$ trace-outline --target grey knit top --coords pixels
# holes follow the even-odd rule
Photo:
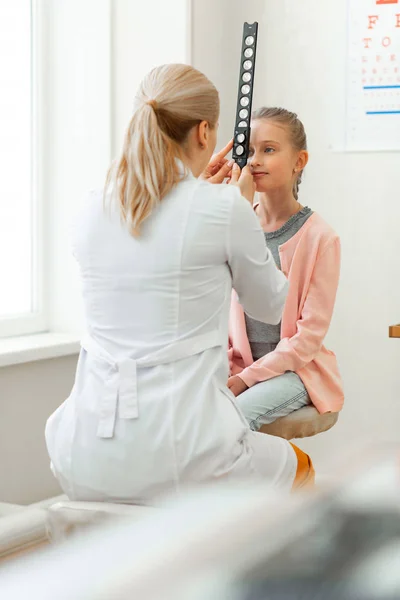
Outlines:
[[[254,361],[257,360],[275,349],[280,340],[281,334],[281,325],[271,325],[260,322],[245,315],[246,329]],[[269,248],[278,267],[281,268],[279,252],[279,247],[293,237],[301,228],[313,213],[310,208],[305,207],[291,217],[283,226],[274,232],[264,233],[267,247]]]

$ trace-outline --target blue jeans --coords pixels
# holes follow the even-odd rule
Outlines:
[[[256,384],[238,396],[236,400],[244,415],[249,423],[252,430],[257,431],[265,424],[269,424],[281,417],[285,416],[298,409],[311,403],[308,393],[303,383],[300,378],[296,373],[288,371],[284,374],[260,383]]]

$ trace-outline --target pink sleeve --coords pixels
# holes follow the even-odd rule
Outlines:
[[[230,337],[229,339],[228,349],[229,371],[229,375],[235,375],[243,371],[245,364],[242,356],[239,350],[233,347],[232,342]]]
[[[340,240],[336,238],[322,252],[315,265],[301,316],[297,323],[297,333],[290,338],[283,338],[274,351],[263,357],[242,371],[239,375],[248,387],[280,375],[288,371],[297,371],[313,360],[320,350],[329,327],[333,313],[340,272]]]

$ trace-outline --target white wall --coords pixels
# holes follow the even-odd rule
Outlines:
[[[193,66],[205,73],[216,86],[220,94],[221,114],[218,136],[220,146],[224,145],[233,135],[237,90],[236,72],[239,68],[240,48],[242,33],[241,26],[232,26],[236,21],[240,21],[236,13],[234,15],[231,9],[232,2],[228,0],[192,0],[192,15],[193,19],[192,32],[192,43],[191,50]]]
[[[46,222],[44,232],[46,239],[45,264],[48,305],[48,329],[58,332],[74,333],[82,331],[83,319],[77,270],[70,250],[70,225],[81,204],[86,200],[89,190],[102,188],[111,157],[111,0],[44,0],[47,20],[42,50],[47,58],[44,96],[46,103],[42,126],[45,132],[42,162],[44,166],[42,191]]]
[[[339,422],[334,429],[323,435],[301,442],[301,446],[309,450],[320,468],[337,453],[363,442],[400,441],[400,341],[388,339],[388,325],[400,321],[400,237],[397,230],[400,217],[400,153],[345,153],[340,150],[344,132],[346,37],[346,0],[323,2],[319,0],[249,0],[245,2],[227,0],[221,15],[207,21],[198,20],[195,24],[193,62],[214,80],[224,99],[221,120],[221,145],[231,133],[236,96],[241,29],[244,20],[260,22],[255,95],[255,108],[261,104],[281,105],[298,112],[305,125],[309,139],[310,161],[301,190],[301,202],[318,211],[340,233],[343,249],[342,276],[334,319],[328,338],[329,345],[337,353],[345,385],[346,403]],[[197,11],[207,12],[213,5],[213,1],[193,0]],[[216,52],[210,56],[210,47]],[[220,44],[221,34],[225,44]]]
[[[44,429],[47,418],[64,400],[69,394],[73,380],[76,363],[76,356],[40,361],[0,369],[0,502],[7,502],[29,504],[61,493],[59,486],[51,472],[44,437]]]
[[[132,0],[113,0],[113,155],[118,155],[122,147],[124,133],[131,117],[134,97],[137,89],[144,75],[158,65],[177,62],[182,63],[189,62],[190,55],[189,40],[189,34],[190,4],[188,0],[153,0],[149,2],[139,2]]]

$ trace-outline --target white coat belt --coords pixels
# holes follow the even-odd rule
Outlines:
[[[127,358],[116,360],[90,336],[86,336],[81,343],[82,348],[97,361],[104,362],[111,368],[111,374],[104,383],[103,395],[99,400],[99,421],[97,431],[97,436],[103,438],[112,438],[114,434],[114,429],[117,412],[120,419],[135,419],[139,418],[137,386],[137,369],[171,363],[200,353],[208,349],[222,345],[220,332],[215,331],[172,343],[155,352],[138,359]]]

